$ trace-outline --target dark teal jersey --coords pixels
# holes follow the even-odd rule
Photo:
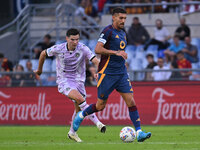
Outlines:
[[[104,48],[109,49],[107,50],[112,50],[116,51],[121,50],[125,50],[125,48],[127,43],[126,36],[126,32],[125,34],[124,30],[118,30],[112,27],[114,26],[110,25],[106,27],[105,27],[103,31],[101,32],[100,37],[98,40],[98,42],[102,42],[104,44]],[[125,65],[125,61],[123,57],[114,55],[101,55],[101,58],[98,70],[100,72],[98,73],[107,74],[122,74],[127,73],[127,71]]]

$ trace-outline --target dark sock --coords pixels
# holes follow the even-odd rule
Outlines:
[[[140,129],[141,129],[140,124],[140,120],[139,115],[137,109],[137,107],[135,106],[131,106],[133,107],[129,107],[129,112],[130,118],[135,127],[136,131]]]
[[[90,104],[92,105],[88,105],[90,106],[88,107],[84,110],[82,114],[84,117],[91,114],[95,112],[99,112],[98,111],[96,108],[96,104]]]

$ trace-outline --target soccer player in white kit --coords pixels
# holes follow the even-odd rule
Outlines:
[[[95,56],[87,46],[79,42],[80,32],[76,29],[72,28],[68,30],[66,34],[66,38],[67,42],[57,45],[52,46],[52,47],[42,51],[40,55],[38,68],[35,72],[36,74],[41,75],[43,66],[46,56],[56,56],[56,65],[57,79],[56,81],[58,85],[58,91],[74,101],[75,109],[74,113],[72,117],[72,121],[70,130],[68,133],[68,137],[73,140],[77,142],[82,142],[82,141],[78,136],[78,135],[73,129],[73,120],[77,112],[78,112],[85,109],[89,106],[86,102],[86,93],[84,83],[85,83],[86,69],[86,59],[88,59],[97,67],[99,63],[98,59]],[[92,114],[88,116],[91,121],[95,124],[96,124],[97,127],[103,134],[106,130],[106,126],[100,122],[95,114]]]

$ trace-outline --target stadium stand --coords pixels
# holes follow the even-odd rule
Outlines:
[[[72,3],[60,1],[56,1],[57,3],[52,2],[49,4],[34,4],[30,3],[26,5],[12,22],[0,28],[0,33],[2,34],[7,31],[18,33],[16,37],[17,45],[17,50],[18,55],[15,55],[16,58],[12,60],[14,64],[18,63],[26,69],[25,65],[27,60],[23,58],[29,58],[31,61],[33,66],[33,70],[37,69],[38,61],[37,59],[33,59],[33,48],[40,42],[42,42],[44,35],[49,34],[52,36],[52,40],[58,44],[65,41],[66,30],[72,27],[80,28],[81,34],[81,40],[79,41],[86,45],[94,52],[98,37],[100,32],[105,25],[111,23],[111,17],[109,13],[115,6],[121,6],[125,8],[129,8],[129,13],[127,16],[127,22],[125,28],[127,32],[132,23],[132,20],[135,16],[139,18],[143,25],[149,33],[152,38],[153,36],[153,29],[155,26],[155,20],[161,17],[164,22],[165,27],[169,30],[171,36],[173,36],[176,28],[179,26],[179,20],[184,11],[189,11],[184,16],[191,31],[192,42],[190,42],[198,47],[198,57],[200,61],[200,33],[198,20],[199,14],[197,6],[200,2],[196,1],[174,3],[174,2],[161,3],[161,1],[145,1],[141,4],[138,0],[135,4],[131,0],[116,2],[106,0],[101,3],[98,1],[93,1],[92,8],[98,10],[98,15],[86,15],[90,13],[88,8],[85,8],[77,14],[74,12],[79,8],[81,0]],[[144,45],[137,46],[133,45],[127,45],[126,50],[129,56],[127,63],[129,63],[130,74],[133,74],[130,80],[145,80],[144,72],[140,72],[145,70],[148,63],[146,59],[146,54],[153,54],[155,61],[160,57],[164,57],[162,51],[158,51],[158,45],[150,45],[145,52]],[[53,72],[55,73],[41,75],[41,79],[44,85],[48,85],[50,80],[55,76],[56,66],[55,68],[56,59],[46,61],[44,65],[44,72]],[[193,75],[199,74],[200,62],[192,63],[192,68],[199,71],[193,71]],[[193,5],[196,7],[193,11],[188,8]],[[173,40],[169,38],[168,42],[171,44]],[[6,48],[5,41],[1,46]],[[141,11],[136,11],[136,7],[141,9]],[[84,34],[86,33],[90,35],[88,38]],[[55,85],[55,80],[51,85]],[[47,13],[50,11],[55,13]],[[191,78],[192,81],[194,78]]]

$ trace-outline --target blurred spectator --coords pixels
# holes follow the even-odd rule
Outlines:
[[[184,10],[181,14],[184,15],[189,13],[193,13],[199,10],[200,10],[200,6],[197,4],[186,4]],[[194,0],[188,0],[188,2],[192,2]]]
[[[55,42],[51,42],[51,36],[48,34],[44,36],[43,41],[43,42],[38,43],[36,47],[34,49],[34,59],[39,59],[39,58],[41,51],[46,49],[49,48],[55,44]]]
[[[139,46],[138,45],[146,44],[144,43],[149,40],[150,37],[149,34],[142,24],[140,22],[138,17],[134,17],[133,20],[133,22],[130,28],[129,29],[127,34],[128,38],[128,44]]]
[[[121,4],[125,2],[125,0],[107,0],[107,3],[114,4]],[[111,15],[112,14],[113,10],[115,7],[109,7],[109,11]]]
[[[75,15],[81,15],[85,13],[86,1],[87,0],[81,0],[80,5],[78,8],[77,10],[76,8]]]
[[[178,68],[181,69],[191,69],[192,67],[190,62],[184,57],[184,53],[181,51],[177,53],[177,60]],[[188,71],[186,72],[185,71],[181,72],[181,74],[182,78],[187,79],[189,79],[189,76],[192,75],[192,71]]]
[[[88,71],[90,72],[86,72],[89,74],[87,74],[86,85],[89,86],[96,86],[97,84],[96,79],[94,77],[96,73],[96,69],[95,66],[91,65],[90,67],[89,65]]]
[[[17,64],[14,69],[13,72],[14,73],[11,78],[11,83],[9,84],[13,87],[20,87],[24,86],[24,81],[25,77],[24,74],[22,74],[24,71],[24,69],[22,65]]]
[[[85,27],[85,28],[82,29],[81,32],[82,37],[85,37],[86,39],[90,39],[90,32],[88,28],[84,26],[88,26],[89,24],[92,25],[87,19],[86,15],[89,15],[85,13],[92,13],[92,9],[90,9],[94,6],[91,6],[91,4],[89,0],[82,0],[79,7],[78,8],[75,12],[75,15],[80,16],[82,20],[80,26]],[[96,12],[97,14],[97,11]]]
[[[189,37],[185,37],[185,44],[186,44],[185,48],[182,49],[182,51],[184,54],[186,59],[190,61],[192,63],[197,63],[199,61],[198,58],[198,50],[196,46],[191,44],[191,37],[187,36]]]
[[[184,41],[184,40],[186,36],[190,36],[190,28],[186,25],[186,21],[185,18],[181,18],[180,21],[180,26],[176,29],[175,34],[176,36],[177,34],[180,38],[180,40]]]
[[[171,72],[169,71],[157,71],[160,70],[168,70],[169,68],[165,66],[164,65],[164,59],[162,58],[158,58],[157,62],[157,66],[156,66],[153,68],[154,72],[153,71],[152,76],[155,82],[156,81],[160,81],[169,80],[170,76],[171,76]]]
[[[182,50],[183,50],[184,46],[184,44],[179,40],[179,36],[175,35],[173,39],[173,42],[168,49],[164,51],[164,53],[166,56],[167,58],[169,56],[172,62],[174,60],[174,56],[176,56],[176,52],[177,53]]]
[[[145,6],[143,7],[144,13],[151,13],[152,9],[152,7],[150,6]],[[147,4],[151,4],[152,2],[152,0],[144,0],[144,3]]]
[[[146,68],[147,69],[153,69],[157,64],[154,60],[154,56],[151,54],[149,54],[145,57],[147,58],[148,64]]]
[[[37,75],[33,72],[32,65],[31,61],[27,61],[26,64],[26,68],[28,73],[25,74],[25,81],[24,85],[27,86],[36,86],[37,80],[40,81],[40,79],[39,75]]]
[[[147,65],[146,69],[153,69],[157,64],[154,60],[154,56],[152,54],[148,54],[146,57],[147,61],[148,61],[148,65]],[[152,75],[151,76],[152,72],[146,72],[146,80],[149,81],[153,80]]]
[[[97,15],[97,11],[95,7],[94,8],[92,1],[94,0],[86,0],[85,14],[89,15],[87,16],[96,17]]]
[[[89,61],[87,59],[86,66],[86,78],[85,85],[88,86],[96,86],[97,85],[96,78],[95,80],[94,76],[96,73],[96,69],[94,65],[90,65]]]
[[[144,13],[144,11],[143,7],[139,6],[129,6],[131,7],[126,7],[126,10],[127,14],[139,14]],[[126,0],[125,2],[129,4],[134,4],[132,3],[137,4],[141,3],[141,0]]]
[[[167,6],[167,10],[165,11],[172,13],[176,12],[176,13],[180,11],[179,9],[179,5],[177,4],[178,5],[175,4],[173,5],[169,5]],[[177,2],[177,3],[182,1],[180,0],[169,0],[168,4],[169,3],[173,3]]]
[[[1,68],[2,68],[7,72],[12,71],[13,70],[13,66],[11,61],[9,61],[6,57],[5,59],[4,54],[0,53],[0,64]]]
[[[174,81],[181,80],[182,80],[182,75],[181,77],[180,71],[172,71],[170,78],[170,80]],[[176,61],[173,61],[170,66],[170,69],[178,69],[178,66]]]
[[[0,87],[5,87],[9,86],[10,80],[10,79],[9,75],[4,74],[0,74]],[[5,69],[4,68],[0,68],[0,72],[5,72]]]
[[[166,5],[163,4],[163,1],[159,0],[156,0],[155,3],[160,3],[162,5],[158,5],[154,7],[154,12],[156,13],[160,13],[165,12],[165,8],[162,7]],[[164,0],[164,2],[165,2],[165,1]]]
[[[158,50],[162,50],[167,48],[169,45],[168,40],[170,39],[170,35],[168,30],[164,27],[163,28],[163,23],[161,19],[157,19],[156,22],[156,28],[154,30],[154,38],[153,38],[147,42],[147,43],[144,48],[145,51],[147,49],[149,45],[158,45]]]
[[[98,12],[103,12],[103,9],[105,4],[107,0],[98,0]]]

